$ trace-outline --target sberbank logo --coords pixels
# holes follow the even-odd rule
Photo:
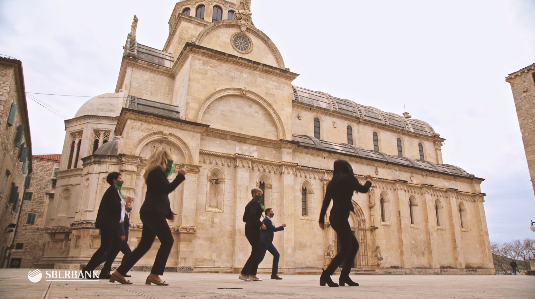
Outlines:
[[[37,283],[37,282],[41,281],[42,278],[42,274],[40,270],[38,269],[37,269],[33,271],[29,271],[28,275],[28,279],[33,283]]]

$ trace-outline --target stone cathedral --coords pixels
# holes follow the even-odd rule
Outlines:
[[[177,2],[169,20],[169,37],[161,50],[140,44],[135,36],[139,20],[135,17],[126,41],[115,92],[101,95],[87,101],[72,119],[65,121],[66,133],[54,197],[48,205],[45,228],[49,237],[39,264],[43,267],[67,267],[85,264],[100,244],[99,230],[93,227],[101,198],[108,185],[104,179],[109,172],[116,171],[123,173],[125,193],[135,198],[131,219],[130,247],[135,248],[140,238],[142,225],[139,214],[146,190],[143,179],[145,161],[153,151],[163,148],[171,151],[178,166],[188,169],[187,179],[170,197],[173,211],[178,214],[170,225],[176,240],[167,265],[169,271],[238,272],[251,251],[244,233],[243,212],[253,187],[264,189],[264,205],[275,209],[275,224],[287,223],[286,230],[276,234],[274,245],[281,251],[280,272],[285,274],[300,273],[316,273],[332,259],[338,249],[336,235],[327,222],[324,232],[318,226],[318,218],[326,186],[332,174],[333,162],[338,159],[349,160],[360,180],[370,173],[374,178],[374,187],[369,194],[355,194],[353,200],[356,213],[351,215],[350,222],[360,244],[360,250],[354,263],[358,271],[401,274],[489,274],[494,272],[484,208],[484,196],[479,185],[483,180],[457,167],[443,163],[441,149],[444,139],[426,122],[414,119],[407,113],[399,115],[291,84],[299,75],[290,71],[273,41],[254,25],[249,0],[186,0]],[[151,250],[137,265],[137,270],[152,265],[159,245],[157,240]],[[261,273],[271,268],[271,255],[260,266]]]

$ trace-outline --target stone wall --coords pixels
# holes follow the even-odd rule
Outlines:
[[[25,200],[21,210],[21,215],[17,232],[15,239],[15,244],[22,244],[22,250],[13,250],[11,254],[12,258],[22,258],[21,268],[35,268],[34,263],[38,262],[43,254],[45,245],[48,241],[49,237],[44,230],[49,198],[54,196],[53,180],[55,180],[54,175],[54,170],[59,167],[59,161],[40,158],[33,156],[33,162],[34,170],[32,174],[32,181],[30,187],[26,192],[32,192],[32,200]],[[28,214],[36,214],[34,224],[28,223]]]
[[[534,64],[508,76],[506,80],[510,83],[514,99],[525,151],[532,183],[535,191],[535,74],[535,64]]]
[[[11,193],[13,187],[18,187],[18,199],[22,205],[22,199],[24,192],[24,185],[26,177],[31,170],[31,164],[29,164],[26,173],[24,173],[25,163],[20,161],[20,155],[22,146],[30,147],[27,156],[28,160],[31,161],[31,142],[29,132],[29,125],[27,117],[26,104],[26,100],[23,88],[23,83],[20,79],[22,76],[22,69],[18,61],[0,58],[0,187],[4,191],[0,195],[0,267],[7,267],[9,262],[8,258],[10,253],[9,248],[12,243],[14,232],[8,233],[7,225],[17,223],[18,215],[18,210],[14,209],[14,204],[9,204],[9,200]],[[16,147],[15,140],[17,129],[20,125],[24,125],[24,133],[21,143],[21,147]],[[17,110],[12,127],[7,122],[13,102],[17,106]]]

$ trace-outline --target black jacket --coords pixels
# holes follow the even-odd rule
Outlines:
[[[371,181],[367,181],[364,186],[360,184],[358,180],[353,176],[348,176],[338,183],[338,186],[333,186],[332,181],[329,181],[320,214],[319,222],[324,224],[325,214],[332,198],[333,201],[333,207],[331,211],[331,216],[342,217],[347,217],[350,211],[354,212],[354,208],[352,202],[352,197],[354,192],[367,193],[372,185]]]
[[[147,191],[145,200],[140,210],[140,214],[152,212],[160,213],[168,219],[172,218],[173,214],[171,210],[168,194],[172,192],[185,180],[185,176],[179,173],[174,180],[170,183],[162,170],[158,168],[151,171],[147,178]]]
[[[246,205],[242,221],[246,223],[246,228],[250,228],[259,229],[262,225],[262,221],[261,223],[260,218],[263,212],[263,210],[259,201],[253,199]]]
[[[101,201],[97,215],[95,226],[100,229],[105,228],[118,228],[121,216],[121,199],[117,189],[113,186],[110,186],[105,192]]]
[[[262,222],[266,227],[266,230],[262,229],[260,230],[261,234],[261,244],[265,245],[269,245],[273,243],[274,236],[274,232],[276,232],[284,230],[284,226],[275,227],[272,222],[270,218],[267,217],[266,216]]]
[[[127,213],[125,213],[125,217],[123,223],[120,223],[119,228],[119,235],[121,236],[125,236],[125,239],[128,240],[129,232],[129,218]]]

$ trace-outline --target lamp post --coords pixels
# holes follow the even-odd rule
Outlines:
[[[531,223],[531,227],[530,227],[533,232],[535,232],[535,223],[532,219]]]

